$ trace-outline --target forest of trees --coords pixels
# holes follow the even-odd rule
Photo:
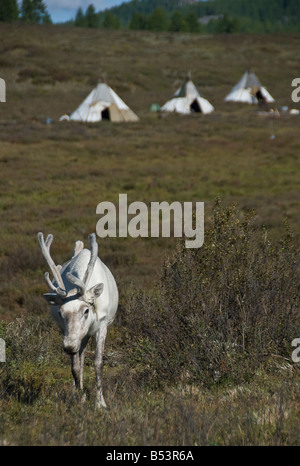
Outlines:
[[[65,24],[81,27],[115,29],[126,28],[138,30],[170,31],[198,33],[236,33],[245,32],[249,33],[282,32],[300,32],[300,0],[209,0],[205,1],[175,0],[133,0],[100,12],[96,11],[94,5],[90,3],[85,12],[79,7],[75,19],[71,19]],[[51,19],[46,7],[46,1],[40,0],[22,0],[19,8],[17,0],[0,0],[0,21],[9,22],[19,20],[24,22],[39,23],[50,23]]]
[[[47,10],[46,3],[42,0],[22,0],[19,8],[17,0],[0,0],[0,21],[5,22],[11,22],[20,20],[20,21],[28,23],[37,23],[41,24],[46,23],[52,23],[51,18]]]
[[[295,32],[300,31],[300,0],[219,0],[197,1],[193,2],[181,0],[133,0],[102,12],[97,13],[93,10],[94,21],[88,20],[91,4],[85,14],[79,9],[74,22],[76,26],[99,27],[115,29],[126,28],[144,30],[169,31],[215,33],[256,32]],[[207,21],[201,21],[204,17]]]

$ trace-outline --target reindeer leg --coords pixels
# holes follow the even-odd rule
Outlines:
[[[71,365],[72,373],[74,380],[74,384],[76,389],[83,390],[83,380],[84,360],[85,352],[87,344],[89,340],[89,336],[82,341],[81,347],[79,352],[71,355]],[[83,397],[83,402],[85,399],[85,394]]]
[[[84,362],[86,347],[90,337],[88,335],[82,342],[81,348],[79,353],[80,365],[80,389],[83,390],[83,378],[84,366]],[[83,393],[82,401],[85,401],[86,399],[86,395],[84,394]]]
[[[74,380],[74,384],[76,389],[78,389],[83,388],[79,385],[81,385],[80,368],[80,359],[79,352],[76,353],[72,354],[71,355],[71,369]]]
[[[102,384],[103,360],[103,356],[105,343],[107,332],[107,325],[103,325],[98,331],[96,335],[96,339],[95,362],[95,369],[97,388],[97,394],[96,405],[99,409],[101,407],[106,408],[107,406],[104,399],[103,395]]]

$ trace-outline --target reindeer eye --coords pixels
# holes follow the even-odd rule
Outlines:
[[[86,308],[84,312],[84,316],[87,317],[89,313],[89,308]]]

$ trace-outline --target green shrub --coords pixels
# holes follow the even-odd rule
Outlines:
[[[6,363],[1,366],[0,371],[0,398],[12,397],[20,401],[30,404],[39,397],[47,386],[49,390],[54,383],[56,378],[60,375],[60,370],[64,375],[64,367],[68,367],[68,362],[64,356],[61,347],[61,337],[48,316],[46,318],[36,317],[19,318],[9,323],[0,322],[0,333],[6,344]]]
[[[127,329],[126,339],[129,360],[143,368],[145,380],[161,384],[165,382],[175,382],[181,379],[201,383],[207,386],[217,382],[248,380],[262,364],[268,363],[274,355],[290,356],[291,341],[299,334],[299,282],[297,278],[297,251],[293,248],[292,237],[287,228],[286,236],[275,245],[270,241],[266,230],[257,231],[253,225],[254,213],[242,216],[236,207],[224,208],[218,200],[214,209],[212,226],[206,231],[204,245],[199,249],[186,249],[182,240],[174,256],[166,261],[156,294],[139,291],[128,298],[125,306],[124,317]]]

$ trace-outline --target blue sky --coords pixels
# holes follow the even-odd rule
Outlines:
[[[130,0],[44,0],[53,22],[60,22],[68,20],[75,17],[76,11],[80,7],[85,11],[88,5],[92,3],[97,11],[103,10],[110,7],[118,5],[124,2]]]

